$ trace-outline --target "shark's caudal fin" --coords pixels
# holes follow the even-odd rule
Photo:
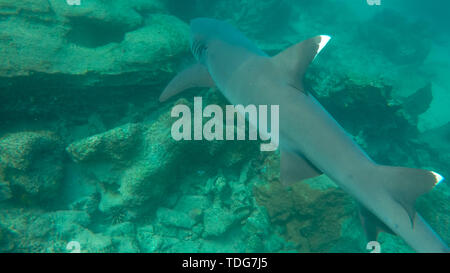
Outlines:
[[[398,202],[405,210],[409,216],[413,226],[416,212],[414,205],[417,198],[421,195],[426,193],[438,184],[444,179],[442,176],[435,172],[424,170],[400,167],[382,166],[377,166],[376,174],[371,178],[374,179],[373,183],[382,183],[384,187],[394,200]]]
[[[414,205],[417,198],[421,195],[429,191],[443,180],[443,177],[437,173],[425,170],[399,167],[384,166],[380,165],[376,167],[375,173],[370,175],[371,179],[370,183],[379,183],[395,201],[399,203],[404,208],[410,219],[412,227],[414,227],[416,212]],[[367,238],[370,241],[376,241],[378,236],[379,232],[386,232],[391,234],[395,233],[376,216],[364,207],[361,205],[359,209],[359,216]]]
[[[201,64],[194,64],[181,72],[172,80],[164,90],[160,96],[159,100],[161,102],[165,101],[171,97],[178,94],[187,89],[197,87],[211,87],[216,86],[214,82],[205,66]]]
[[[280,69],[286,73],[283,73],[286,77],[285,81],[293,87],[303,92],[305,92],[303,85],[303,77],[308,67],[320,51],[321,51],[331,38],[325,35],[320,35],[301,42],[290,47],[272,58],[273,63]]]

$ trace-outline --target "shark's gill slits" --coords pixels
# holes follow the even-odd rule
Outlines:
[[[193,54],[197,60],[200,60],[204,54],[207,49],[206,45],[205,45],[201,42],[197,40],[193,42],[191,48]]]

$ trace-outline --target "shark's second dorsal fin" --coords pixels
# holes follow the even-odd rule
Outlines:
[[[305,92],[303,85],[303,77],[309,65],[328,42],[331,38],[325,35],[321,35],[309,39],[294,45],[274,56],[272,60],[278,68],[284,71],[284,75],[286,75],[286,80],[289,85],[303,92]]]
[[[189,67],[181,72],[177,75],[171,81],[164,90],[160,96],[159,100],[162,102],[179,93],[187,89],[197,87],[214,87],[215,84],[209,73],[207,69],[204,65],[198,63]]]

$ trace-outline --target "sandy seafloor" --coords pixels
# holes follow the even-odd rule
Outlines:
[[[259,143],[254,141],[176,142],[170,137],[171,107],[181,103],[192,105],[194,95],[203,97],[204,103],[226,105],[226,101],[216,89],[199,89],[186,92],[164,103],[158,103],[158,95],[176,73],[194,61],[189,50],[189,20],[201,16],[228,20],[270,55],[274,55],[291,45],[318,34],[328,34],[333,38],[312,65],[306,76],[306,86],[376,162],[384,164],[429,169],[450,178],[450,34],[444,6],[422,1],[381,1],[381,6],[369,6],[364,0],[285,0],[233,0],[201,1],[150,0],[82,1],[80,6],[72,6],[61,0],[0,0],[0,252],[69,252],[68,242],[78,242],[80,252],[367,252],[366,241],[359,219],[357,202],[325,176],[283,187],[279,181],[279,153],[259,152]],[[444,182],[417,200],[416,209],[446,242],[450,242],[449,185]],[[383,233],[379,237],[382,252],[414,252],[401,238]]]

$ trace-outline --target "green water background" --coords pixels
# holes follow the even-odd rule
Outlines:
[[[236,0],[198,1],[153,0],[81,1],[81,6],[71,6],[62,1],[18,1],[0,0],[0,252],[70,252],[66,245],[72,241],[79,242],[81,252],[367,252],[366,241],[359,219],[356,202],[325,176],[301,182],[287,188],[279,184],[279,154],[259,152],[259,144],[254,142],[174,142],[170,136],[172,106],[182,103],[192,105],[194,95],[202,96],[205,103],[228,104],[215,89],[198,89],[187,92],[165,103],[158,103],[158,96],[172,77],[193,60],[189,50],[189,20],[201,16],[217,18],[232,23],[271,56],[291,45],[318,34],[327,34],[334,37],[307,72],[306,86],[377,163],[429,169],[450,178],[450,78],[449,55],[448,4],[443,1],[381,1],[381,6],[369,6],[366,1],[296,0]],[[443,183],[417,200],[417,210],[446,242],[450,242],[449,185]],[[414,252],[398,237],[382,233],[379,239],[382,252]]]

